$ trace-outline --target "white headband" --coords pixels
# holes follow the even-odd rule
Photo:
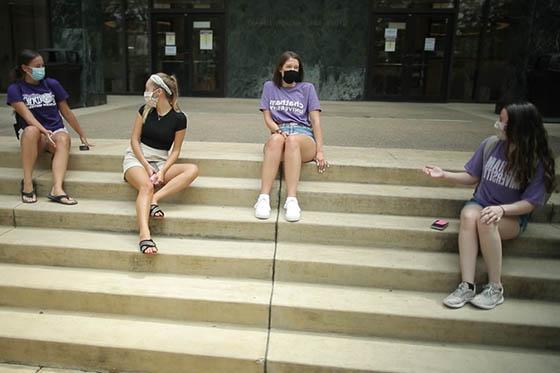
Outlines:
[[[161,77],[155,74],[152,74],[149,79],[162,88],[166,91],[168,95],[172,95],[172,91],[170,89],[165,83]]]

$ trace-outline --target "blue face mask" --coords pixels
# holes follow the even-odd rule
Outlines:
[[[37,67],[39,68],[32,67],[32,73],[30,74],[33,79],[37,81],[38,81],[42,80],[45,76],[45,67]]]

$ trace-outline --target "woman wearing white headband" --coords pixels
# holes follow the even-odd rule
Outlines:
[[[187,117],[177,106],[178,91],[176,78],[163,73],[158,73],[150,76],[145,86],[144,98],[146,103],[139,110],[134,123],[130,145],[125,154],[123,164],[124,179],[138,191],[136,202],[137,221],[139,229],[139,248],[142,253],[149,254],[156,254],[158,250],[156,245],[151,236],[148,224],[149,218],[161,219],[165,216],[158,204],[161,199],[184,189],[189,186],[198,174],[198,167],[193,164],[176,164],[186,132],[187,124]]]

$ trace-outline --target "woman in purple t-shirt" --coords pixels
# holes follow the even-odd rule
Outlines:
[[[79,123],[66,102],[69,96],[57,80],[45,77],[45,69],[43,59],[39,53],[29,50],[22,50],[18,60],[18,65],[14,70],[17,80],[8,87],[7,94],[7,103],[13,107],[19,129],[16,129],[20,141],[22,158],[23,178],[21,182],[21,198],[24,203],[36,203],[37,199],[32,175],[34,166],[39,152],[46,150],[52,154],[52,169],[53,185],[47,197],[52,201],[67,205],[73,205],[77,203],[74,199],[67,195],[63,189],[63,184],[68,162],[71,141],[60,114],[65,118],[75,131],[79,134],[82,144],[89,146],[94,146],[88,143],[86,136]]]
[[[450,180],[461,184],[470,185],[478,184],[471,200],[467,202],[461,212],[459,236],[459,250],[462,281],[454,292],[444,299],[443,303],[450,308],[460,308],[469,302],[482,309],[491,309],[504,302],[503,289],[501,282],[502,254],[502,241],[516,238],[526,227],[529,214],[537,207],[546,204],[546,194],[553,192],[555,185],[555,160],[548,143],[548,137],[538,110],[531,103],[523,102],[508,105],[501,110],[498,121],[493,125],[499,134],[484,140],[465,167],[466,172],[449,172],[435,166],[426,166],[423,172],[432,177]],[[475,281],[475,269],[479,245],[487,268],[489,281],[480,294],[476,295]]]
[[[283,161],[284,172],[287,188],[287,197],[284,205],[286,221],[296,222],[300,219],[300,209],[296,196],[302,163],[314,160],[320,173],[324,172],[328,164],[324,158],[322,133],[320,122],[320,104],[313,84],[306,82],[302,82],[304,72],[302,63],[299,56],[295,52],[287,51],[282,54],[278,63],[275,67],[272,81],[267,81],[264,85],[259,109],[263,112],[265,124],[271,135],[265,145],[262,169],[260,194],[255,205],[255,216],[260,219],[269,219],[271,210],[269,194],[281,161]]]

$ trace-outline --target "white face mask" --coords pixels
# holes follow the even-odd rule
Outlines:
[[[144,99],[146,103],[149,107],[155,108],[157,103],[157,97],[154,97],[154,92],[150,92],[146,91],[144,93]]]
[[[497,137],[501,140],[506,140],[506,136],[505,129],[507,125],[499,120],[498,120],[494,123],[494,127],[497,131]]]

